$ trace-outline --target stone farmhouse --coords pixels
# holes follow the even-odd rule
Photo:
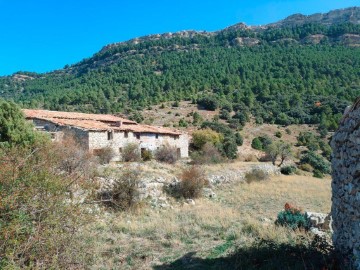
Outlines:
[[[36,129],[50,134],[53,140],[60,140],[66,134],[71,134],[88,150],[94,153],[98,150],[109,147],[112,148],[116,156],[113,161],[121,160],[121,154],[123,149],[127,144],[132,143],[138,144],[141,151],[147,150],[154,151],[163,145],[168,145],[176,148],[179,157],[184,158],[188,157],[189,138],[187,134],[167,128],[139,124],[130,120],[112,115],[96,114],[89,114],[73,112],[67,112],[43,110],[36,110],[24,109],[23,112],[27,120],[32,121]]]

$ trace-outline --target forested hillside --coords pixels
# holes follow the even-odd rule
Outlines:
[[[360,94],[360,25],[349,19],[342,13],[340,22],[337,13],[330,18],[337,23],[329,24],[329,17],[324,16],[327,23],[305,19],[299,24],[299,17],[287,19],[271,26],[259,27],[249,27],[241,23],[217,32],[205,32],[185,31],[173,34],[153,35],[107,46],[92,57],[60,70],[45,74],[39,74],[20,72],[10,76],[0,78],[0,97],[12,99],[26,107],[108,113],[124,112],[128,108],[140,110],[154,104],[169,101],[191,100],[209,109],[223,108],[222,113],[236,111],[232,119],[227,116],[229,123],[241,125],[249,118],[250,112],[258,122],[276,123],[285,125],[295,123],[321,123],[329,129],[333,129],[345,107]],[[351,13],[359,16],[359,8],[352,8]]]

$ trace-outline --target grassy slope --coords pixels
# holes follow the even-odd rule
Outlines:
[[[265,254],[272,254],[269,260],[264,259],[264,265],[258,267],[250,261],[254,269],[277,269],[278,259],[282,256],[287,256],[287,249],[292,249],[297,238],[300,234],[306,239],[310,237],[300,232],[295,233],[282,228],[277,228],[272,225],[278,212],[282,210],[285,203],[289,202],[302,207],[306,210],[322,212],[326,213],[330,211],[331,201],[330,178],[322,180],[305,176],[277,176],[265,182],[246,184],[225,185],[215,189],[217,196],[215,200],[205,199],[198,199],[195,206],[176,204],[173,209],[157,210],[146,208],[142,208],[132,213],[108,214],[101,215],[95,226],[90,228],[90,232],[84,238],[95,248],[92,269],[230,269],[237,268],[250,269],[246,262],[252,256],[257,256],[250,247],[259,239],[265,239],[273,241],[281,248],[274,250],[265,249]],[[283,267],[278,269],[303,269],[304,264],[313,265],[313,261],[309,259],[305,262],[294,250],[291,260],[285,260]],[[264,217],[269,218],[271,223],[264,223],[259,220]],[[247,254],[244,259],[241,254]],[[242,162],[238,166],[245,166]],[[280,257],[276,259],[277,252]]]

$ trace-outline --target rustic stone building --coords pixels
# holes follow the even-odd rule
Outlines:
[[[67,133],[72,133],[75,137],[88,150],[92,152],[108,147],[112,148],[117,157],[113,160],[120,160],[122,150],[128,143],[135,143],[139,145],[139,149],[154,151],[165,144],[177,148],[179,157],[183,158],[188,157],[188,152],[189,140],[187,134],[167,128],[144,125],[139,124],[133,121],[112,115],[92,114],[65,112],[42,110],[32,110],[24,109],[23,112],[26,118],[34,123],[36,129],[50,133],[54,140],[61,140],[62,136]]]
[[[346,112],[337,132],[333,136],[331,144],[333,149],[332,164],[332,213],[333,222],[332,226],[334,231],[333,236],[334,245],[338,252],[342,253],[349,263],[354,264],[356,269],[360,269],[360,98],[350,109],[349,107]]]

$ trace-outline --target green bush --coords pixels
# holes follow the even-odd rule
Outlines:
[[[186,120],[184,119],[180,119],[178,125],[180,127],[186,127],[184,128],[188,127],[188,124]]]
[[[279,131],[278,130],[275,134],[275,135],[277,138],[281,138],[282,137],[282,133]]]
[[[301,159],[300,162],[303,164],[307,163],[311,165],[314,169],[324,174],[330,174],[331,172],[331,168],[329,162],[326,160],[321,156],[311,151],[310,151],[304,155]]]
[[[213,96],[207,96],[198,100],[198,104],[203,107],[203,108],[207,110],[214,111],[219,107],[219,102],[217,97]]]
[[[309,226],[308,222],[305,215],[299,211],[294,211],[290,209],[289,210],[281,211],[278,215],[275,224],[281,226],[285,226],[295,230],[296,229],[301,229],[299,228],[307,229]]]
[[[193,132],[192,137],[192,143],[194,147],[195,148],[201,150],[205,144],[210,143],[214,145],[219,143],[222,142],[223,138],[222,134],[220,134],[217,132],[213,130],[209,129],[201,129],[203,130],[198,130]]]
[[[220,112],[219,116],[221,120],[222,119],[225,120],[229,120],[231,116],[230,115],[229,111],[222,109]]]
[[[235,139],[236,143],[238,146],[242,146],[243,144],[243,138],[240,133],[236,132],[238,133],[235,133]]]
[[[307,172],[313,172],[314,169],[313,168],[310,164],[304,163],[306,164],[301,164],[297,167],[300,169]]]
[[[324,174],[320,171],[318,170],[314,170],[313,173],[313,177],[320,178],[324,178]]]
[[[222,146],[223,151],[225,156],[230,159],[236,159],[238,156],[238,151],[236,142],[234,138],[230,136],[226,136],[223,141]]]
[[[279,226],[285,226],[295,230],[296,229],[305,229],[305,230],[309,229],[309,225],[310,225],[305,215],[301,209],[293,206],[291,204],[287,203],[286,202],[284,209],[284,211],[279,212],[275,224]]]
[[[295,174],[295,173],[297,169],[295,166],[285,166],[280,169],[280,170],[282,174],[287,175],[291,175]]]
[[[259,138],[257,137],[253,139],[252,142],[251,147],[254,149],[259,150],[263,150],[263,145]]]

